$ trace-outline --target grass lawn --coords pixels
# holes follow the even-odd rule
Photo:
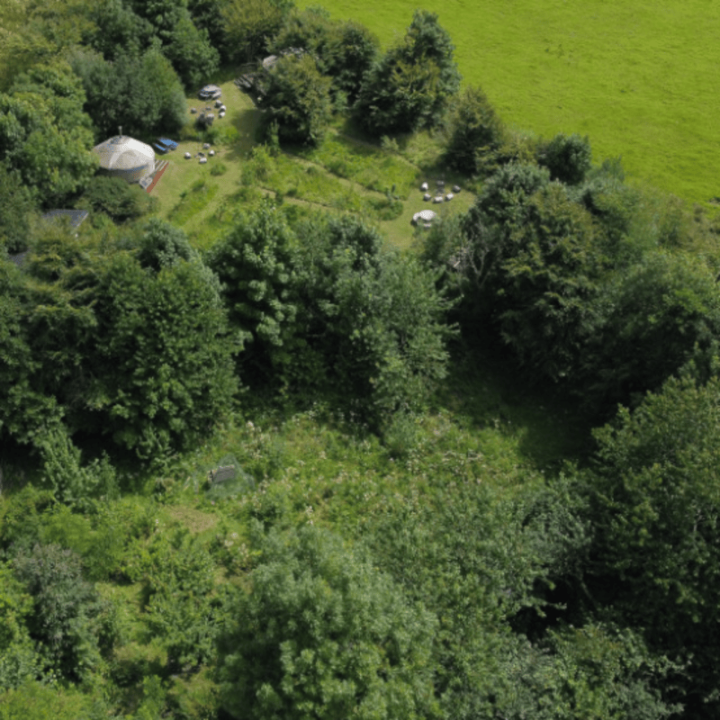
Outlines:
[[[702,0],[589,0],[570,2],[566,0],[504,0],[448,0],[439,6],[430,6],[455,42],[457,59],[465,83],[480,84],[507,124],[548,138],[558,132],[589,134],[595,161],[621,155],[629,176],[694,202],[706,203],[720,193],[720,185],[714,177],[720,161],[720,149],[715,136],[719,128],[720,96],[717,69],[720,59],[720,5]],[[328,0],[322,4],[337,18],[358,20],[373,30],[386,46],[403,35],[418,4],[415,0],[355,2],[351,0]],[[302,0],[300,6],[315,4]]]
[[[228,114],[222,119],[216,117],[215,126],[220,129],[234,129],[232,142],[222,145],[213,145],[217,155],[202,166],[195,156],[202,148],[203,143],[195,139],[182,139],[191,134],[192,124],[196,115],[191,115],[189,111],[192,106],[202,111],[205,102],[195,98],[188,98],[188,126],[181,132],[181,141],[177,149],[165,157],[170,164],[152,194],[158,201],[158,214],[180,226],[201,246],[208,244],[216,234],[218,222],[214,221],[225,202],[237,192],[242,172],[242,161],[252,149],[259,115],[249,97],[237,89],[230,79],[220,85]],[[203,198],[194,197],[192,212],[183,214],[179,207],[182,193],[193,196],[192,186],[204,182],[208,192],[203,193]],[[221,175],[212,175],[213,167],[217,167],[221,162],[226,169]],[[184,159],[185,152],[190,152],[193,157],[189,160]]]
[[[247,94],[240,92],[229,78],[220,84],[227,109],[226,117],[215,121],[214,128],[224,137],[212,145],[217,155],[201,165],[197,156],[203,144],[193,129],[195,115],[190,113],[191,106],[201,110],[205,104],[194,98],[188,98],[188,125],[181,131],[179,148],[165,157],[170,163],[152,194],[158,201],[158,214],[186,231],[195,247],[206,249],[230,226],[235,215],[265,195],[279,196],[306,209],[355,213],[376,224],[394,246],[405,248],[411,245],[415,231],[411,223],[413,214],[428,207],[443,215],[467,209],[475,198],[471,188],[466,188],[450,203],[431,205],[423,201],[419,185],[426,180],[434,187],[434,181],[443,177],[449,186],[462,180],[438,167],[437,144],[429,137],[409,141],[410,145],[391,152],[353,137],[352,128],[342,125],[331,128],[322,144],[316,148],[292,147],[274,157],[267,151],[257,147],[256,138],[260,115]],[[389,190],[402,201],[397,211],[392,211],[387,196]],[[184,159],[185,152],[191,153],[192,159]]]

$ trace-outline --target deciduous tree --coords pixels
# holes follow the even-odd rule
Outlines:
[[[347,548],[340,539],[327,532],[310,526],[283,534],[274,531],[264,540],[262,561],[252,573],[252,591],[239,591],[231,608],[232,618],[221,640],[219,667],[224,707],[233,717],[267,719],[278,717],[331,719],[353,715],[361,720],[426,717],[435,716],[430,660],[435,620],[421,605],[408,603],[392,581],[373,567],[372,561],[359,551]]]
[[[234,229],[214,247],[209,257],[209,264],[221,280],[223,297],[231,322],[247,334],[248,343],[240,358],[247,369],[243,372],[248,382],[268,381],[272,373],[281,373],[284,366],[294,361],[292,350],[296,331],[295,320],[297,309],[292,295],[293,251],[295,237],[282,213],[269,201],[255,213],[238,221]]]
[[[378,52],[379,42],[364,26],[352,21],[341,22],[332,20],[328,14],[317,8],[309,8],[303,11],[291,14],[284,26],[272,42],[272,51],[279,53],[289,48],[299,48],[311,53],[315,59],[322,74],[330,76],[333,82],[332,89],[336,99],[342,92],[346,101],[352,103],[356,99],[365,75],[375,60]]]
[[[66,64],[51,68],[39,68],[26,75],[19,76],[8,94],[0,94],[0,151],[8,168],[18,171],[23,182],[44,206],[56,205],[86,186],[97,167],[97,159],[88,151],[92,146],[91,119],[81,110],[85,97],[82,87]]]
[[[636,262],[619,270],[606,279],[591,311],[595,319],[583,360],[584,392],[586,397],[594,397],[596,403],[628,403],[648,390],[657,391],[668,377],[677,373],[690,361],[695,361],[700,374],[707,377],[717,351],[717,339],[720,332],[720,297],[715,274],[702,259],[686,253],[648,252]]]
[[[260,106],[266,111],[264,121],[266,128],[275,124],[280,141],[314,145],[321,141],[331,117],[330,89],[331,81],[320,73],[312,56],[305,54],[300,57],[291,54],[279,59],[269,75]]]
[[[230,0],[223,5],[222,13],[225,20],[229,57],[235,61],[248,62],[255,60],[268,50],[269,42],[280,30],[293,4],[292,0]]]
[[[576,185],[582,182],[590,169],[592,153],[588,136],[582,137],[577,134],[567,135],[560,133],[544,146],[539,149],[538,160],[541,164],[549,169],[552,178],[571,185]]]
[[[356,106],[356,114],[362,124],[375,135],[409,132],[423,126],[430,127],[437,125],[443,115],[450,97],[459,89],[460,75],[453,58],[454,47],[448,33],[439,25],[437,15],[427,10],[416,10],[403,42],[391,48],[386,54],[366,75]]]
[[[483,91],[478,87],[471,86],[466,88],[455,104],[450,120],[451,133],[446,152],[448,164],[467,175],[475,175],[492,167],[495,162],[495,157],[505,138],[505,130],[501,122]]]
[[[171,450],[188,446],[193,440],[210,432],[216,422],[230,406],[236,387],[231,357],[239,348],[234,337],[228,330],[216,280],[210,270],[200,262],[180,260],[157,271],[143,268],[135,258],[120,252],[107,260],[97,291],[96,313],[98,332],[94,351],[89,359],[94,370],[94,380],[85,401],[90,417],[101,419],[101,427],[119,444],[133,450],[142,458],[158,459]]]
[[[593,501],[596,532],[594,563],[589,569],[594,578],[596,596],[643,632],[649,645],[690,667],[679,679],[683,694],[678,698],[692,717],[713,718],[717,713],[718,657],[720,612],[714,590],[720,580],[720,486],[717,475],[717,459],[720,452],[720,381],[714,377],[703,387],[690,378],[670,379],[658,393],[650,394],[633,413],[622,407],[615,422],[595,432],[598,444],[593,473],[587,477],[589,493]]]
[[[155,48],[142,53],[119,51],[111,63],[96,54],[77,51],[72,60],[73,69],[82,80],[87,97],[85,108],[95,124],[97,142],[118,134],[121,125],[124,134],[144,136],[156,133],[171,133],[179,129],[185,121],[186,115],[185,96],[180,82],[170,62]]]

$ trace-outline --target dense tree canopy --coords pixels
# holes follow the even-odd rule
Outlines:
[[[593,166],[589,138],[561,133],[548,141],[505,127],[479,87],[460,88],[452,42],[432,11],[417,10],[404,37],[379,56],[377,39],[354,21],[335,21],[320,7],[296,12],[288,0],[0,0],[0,720],[291,718],[435,720],[574,720],[712,718],[718,716],[720,562],[718,457],[720,453],[720,315],[718,219],[626,181],[619,158]],[[119,132],[144,138],[175,133],[181,141],[213,140],[222,159],[176,166],[152,195],[117,178],[96,177],[91,145]],[[230,106],[230,118],[201,136],[190,125],[185,92],[227,78],[217,62],[256,61],[269,51],[281,56],[271,71],[259,71],[259,111]],[[431,228],[416,227],[417,247],[389,248],[385,210],[410,210],[417,169],[464,188],[452,206],[440,205]],[[41,210],[60,206],[89,209],[91,218],[80,227],[39,220]],[[372,145],[356,125],[375,136],[433,130]],[[246,151],[252,156],[239,188],[230,190]],[[180,184],[199,173],[192,190],[168,202]],[[272,147],[256,146],[256,122]]]
[[[253,340],[240,356],[245,380],[253,382],[283,381],[299,388],[328,388],[328,377],[350,392],[355,407],[377,426],[397,411],[417,410],[426,401],[435,382],[444,377],[448,357],[444,342],[451,333],[442,321],[447,305],[434,288],[434,276],[423,269],[418,262],[381,249],[381,239],[377,232],[353,217],[317,219],[291,230],[279,209],[268,204],[254,215],[242,220],[210,255],[210,265],[220,277],[232,321]]]
[[[352,715],[362,719],[388,720],[399,717],[414,718],[435,714],[429,663],[435,618],[417,604],[408,603],[389,578],[376,570],[369,558],[344,546],[343,541],[324,530],[307,527],[287,534],[271,533],[263,543],[263,562],[252,572],[252,591],[247,595],[241,590],[231,611],[233,618],[221,642],[220,663],[224,707],[235,718],[334,718]]]
[[[209,44],[207,31],[196,28],[189,13],[187,0],[128,0],[128,4],[135,14],[151,24],[155,37],[159,39],[162,52],[171,62],[187,90],[195,90],[199,85],[204,84],[218,67],[219,61],[219,52]]]
[[[340,93],[344,94],[346,102],[352,103],[357,96],[365,75],[375,60],[378,52],[379,42],[365,27],[352,21],[332,21],[328,14],[317,8],[309,8],[303,11],[291,14],[284,26],[273,40],[272,48],[274,52],[279,53],[289,48],[300,48],[311,54],[315,59],[322,74],[330,76],[333,81],[332,91],[337,98]]]
[[[588,568],[595,576],[597,597],[642,629],[650,645],[678,660],[690,663],[692,669],[680,682],[694,717],[713,717],[717,712],[717,665],[714,660],[718,639],[718,605],[714,592],[720,573],[720,486],[717,475],[717,458],[720,451],[720,383],[715,377],[704,387],[687,378],[670,380],[660,392],[649,395],[633,413],[621,408],[616,422],[596,432],[598,444],[593,475],[588,477],[597,531],[595,563]]]
[[[49,230],[35,243],[25,276],[4,265],[6,282],[3,303],[16,311],[2,330],[7,339],[4,371],[10,380],[5,430],[18,440],[31,442],[46,425],[54,407],[62,408],[72,433],[79,427],[112,433],[116,442],[146,457],[159,455],[207,433],[231,403],[235,387],[230,357],[238,348],[228,331],[216,279],[194,254],[183,258],[183,235],[156,221],[147,225],[138,253],[145,267],[127,251],[102,252],[88,238],[70,239],[62,228]]]
[[[417,10],[403,40],[400,44],[390,48],[384,57],[372,67],[365,77],[356,106],[356,114],[362,124],[375,136],[409,132],[421,127],[431,127],[438,124],[451,97],[459,88],[460,76],[453,58],[454,47],[448,34],[439,24],[436,14],[425,10]]]
[[[96,141],[100,142],[118,133],[121,126],[123,134],[143,136],[150,133],[171,133],[176,131],[185,123],[186,105],[182,86],[169,61],[156,49],[151,49],[141,54],[133,51],[118,50],[112,63],[93,53],[77,52],[72,61],[73,70],[81,78],[87,98],[85,107],[95,126]]]
[[[305,54],[298,58],[294,53],[280,58],[270,73],[260,105],[266,112],[263,121],[266,127],[275,130],[280,141],[314,145],[321,141],[330,119],[331,110],[330,93],[331,81],[319,72],[316,62],[311,55]]]
[[[92,146],[91,119],[81,110],[85,100],[82,85],[65,64],[52,67],[42,67],[18,76],[8,94],[0,94],[0,153],[7,167],[18,172],[25,186],[29,188],[40,203],[46,206],[56,205],[86,186],[97,165],[97,159],[88,151]]]

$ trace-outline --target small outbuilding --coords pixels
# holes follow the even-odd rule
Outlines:
[[[120,177],[130,183],[139,182],[153,171],[155,166],[155,154],[151,146],[130,137],[121,135],[113,137],[94,147],[92,151],[99,156],[101,171],[111,176]]]
[[[216,99],[220,98],[222,94],[222,90],[218,85],[210,84],[203,87],[198,93],[198,97],[205,100],[212,99]]]
[[[438,216],[435,212],[431,210],[422,210],[422,211],[415,213],[412,220],[413,224],[423,223],[426,226],[434,220]]]

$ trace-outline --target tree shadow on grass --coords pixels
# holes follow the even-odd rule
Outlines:
[[[567,461],[583,462],[592,448],[591,430],[596,419],[582,408],[580,402],[551,384],[531,383],[524,371],[504,349],[488,343],[484,348],[462,346],[456,348],[448,377],[437,395],[437,405],[450,411],[458,422],[472,430],[496,432],[502,437],[513,441],[519,453],[532,467],[549,472],[558,472]]]
[[[238,137],[232,144],[227,146],[224,151],[224,157],[231,161],[239,161],[246,160],[252,149],[259,141],[259,131],[261,119],[261,111],[251,108],[244,108],[233,113],[230,119],[231,125],[238,131]]]

